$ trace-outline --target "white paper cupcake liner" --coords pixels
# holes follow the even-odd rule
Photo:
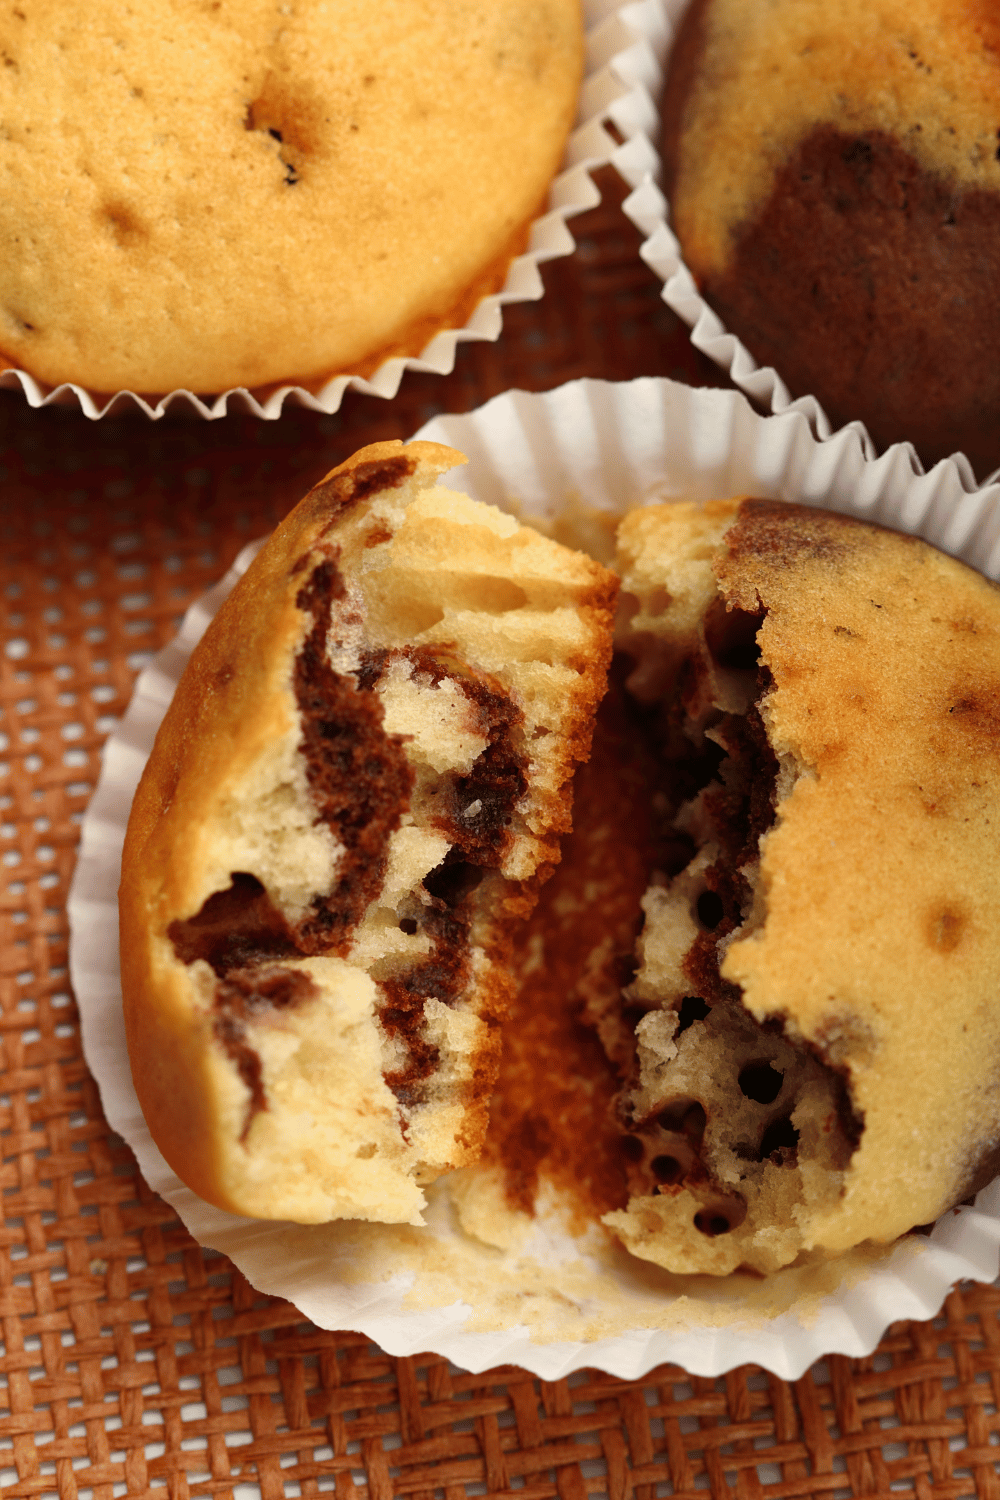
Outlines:
[[[649,140],[655,111],[652,102],[662,82],[655,54],[662,44],[659,0],[645,0],[623,5],[617,0],[582,0],[587,35],[587,58],[575,129],[568,141],[562,170],[550,187],[547,212],[532,223],[528,249],[511,262],[503,289],[480,300],[462,328],[439,330],[417,356],[387,358],[370,377],[342,373],[330,379],[317,393],[291,383],[263,392],[237,386],[210,398],[180,388],[155,399],[126,390],[110,394],[97,394],[73,382],[49,387],[21,368],[0,371],[0,388],[20,389],[31,407],[77,404],[86,416],[94,420],[136,409],[154,421],[174,407],[210,421],[238,411],[272,421],[280,417],[286,401],[323,413],[337,412],[348,388],[387,399],[394,397],[406,370],[445,375],[452,372],[459,344],[476,341],[497,341],[502,329],[502,308],[508,304],[541,299],[544,291],[540,265],[573,252],[576,246],[567,221],[601,201],[590,172],[610,162],[632,186],[639,182],[656,164]],[[627,139],[622,146],[604,126],[607,120]]]
[[[660,122],[659,108],[654,106],[651,125],[640,125],[633,110],[635,128],[630,160],[651,162],[641,177],[624,173],[634,190],[622,205],[626,215],[646,237],[639,254],[663,281],[662,298],[690,329],[692,344],[716,363],[760,408],[774,413],[801,412],[818,438],[826,439],[834,428],[818,398],[807,394],[794,399],[777,369],[759,365],[742,341],[730,331],[700,293],[669,223],[669,204],[659,184],[662,166],[659,148]],[[656,23],[649,22],[644,33],[657,62],[660,78],[665,77],[676,32],[690,0],[649,0],[659,13]],[[964,455],[956,454],[954,459],[966,491],[978,487],[973,469]],[[914,475],[924,475],[925,469],[911,443],[896,445]],[[867,456],[874,457],[878,449],[861,421],[852,423]]]
[[[550,1215],[516,1251],[500,1252],[465,1237],[452,1225],[447,1191],[435,1192],[426,1229],[345,1222],[307,1227],[247,1220],[217,1210],[192,1194],[168,1168],[148,1133],[132,1087],[121,1015],[116,897],[122,844],[131,799],[156,732],[192,646],[261,543],[244,550],[226,579],[189,610],[179,636],[140,677],[131,706],[106,748],[102,776],[84,822],[80,857],[70,897],[71,975],[81,1013],[84,1048],[111,1126],[130,1143],[148,1184],[170,1202],[198,1241],[224,1251],[258,1289],[288,1299],[320,1327],[361,1331],[394,1355],[433,1351],[474,1372],[510,1361],[552,1380],[586,1365],[632,1379],[669,1360],[707,1376],[753,1361],[790,1380],[827,1352],[866,1355],[892,1320],[931,1317],[959,1279],[993,1280],[1000,1252],[1000,1179],[978,1195],[974,1206],[949,1211],[927,1236],[909,1235],[892,1247],[854,1252],[820,1272],[784,1271],[762,1283],[745,1278],[668,1277],[621,1253],[595,1257],[593,1242],[573,1241]],[[741,395],[644,379],[620,385],[582,380],[541,396],[511,391],[470,415],[438,417],[418,435],[458,446],[470,460],[444,482],[538,522],[619,514],[636,505],[683,497],[706,498],[745,493],[803,501],[918,534],[992,576],[1000,577],[1000,484],[969,493],[951,461],[918,478],[899,454],[870,458],[856,429],[819,442],[801,411],[762,418]]]

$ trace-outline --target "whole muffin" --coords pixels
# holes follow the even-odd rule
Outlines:
[[[573,118],[582,66],[580,0],[403,0],[389,7],[347,0],[310,5],[244,0],[240,5],[154,0],[135,9],[102,0],[84,6],[49,2],[12,8],[0,22],[0,357],[51,385],[70,380],[97,392],[213,391],[287,381],[315,384],[338,372],[370,373],[389,353],[417,353],[440,326],[461,326],[479,297],[500,287],[555,174]]]
[[[928,463],[964,451],[981,475],[1000,462],[1000,373],[995,356],[1000,330],[997,283],[1000,272],[1000,14],[979,0],[847,0],[835,7],[812,0],[694,0],[683,21],[671,62],[663,119],[666,181],[675,232],[704,297],[760,363],[773,365],[795,395],[816,394],[836,426],[860,417],[880,447],[909,439]]]

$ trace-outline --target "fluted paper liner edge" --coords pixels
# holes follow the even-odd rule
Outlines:
[[[690,329],[692,344],[723,370],[737,386],[766,411],[801,413],[819,439],[830,437],[834,427],[816,395],[806,394],[793,399],[778,369],[760,365],[739,338],[729,330],[700,293],[669,223],[669,204],[659,185],[662,163],[659,150],[660,116],[656,109],[650,126],[637,125],[631,144],[632,157],[649,163],[642,175],[626,174],[633,191],[622,206],[628,218],[646,237],[638,253],[663,282],[662,298]],[[690,0],[650,0],[658,12],[656,24],[650,23],[647,28],[660,79],[665,76],[676,31]],[[965,489],[975,489],[976,478],[965,455],[957,454],[949,461],[957,464]],[[923,475],[924,467],[911,443],[896,445],[915,476]],[[863,423],[852,423],[867,456],[874,457],[878,450]]]

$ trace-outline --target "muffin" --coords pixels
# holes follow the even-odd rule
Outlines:
[[[833,1255],[869,1239],[883,1244],[939,1215],[989,1180],[997,1170],[1000,928],[997,877],[1000,596],[996,585],[918,540],[798,505],[745,500],[652,507],[626,517],[618,537],[624,596],[634,607],[621,644],[635,662],[629,689],[649,706],[664,814],[660,860],[642,902],[645,917],[630,983],[588,1013],[625,1076],[619,1106],[630,1201],[603,1217],[631,1253],[675,1272],[774,1271],[806,1255]]]
[[[282,524],[223,606],[194,653],[159,733],[133,805],[123,856],[120,899],[122,984],[135,1089],[154,1138],[170,1165],[202,1197],[233,1212],[307,1223],[340,1217],[420,1223],[426,1182],[478,1155],[498,1056],[498,1028],[511,986],[504,962],[513,925],[531,910],[537,885],[559,857],[559,836],[568,827],[572,768],[588,754],[593,716],[603,692],[617,582],[607,569],[434,481],[463,457],[440,445],[386,443],[363,450],[320,483]]]
[[[88,4],[15,8],[0,26],[3,207],[0,211],[0,355],[50,386],[71,380],[95,392],[209,392],[288,381],[316,385],[337,372],[370,373],[390,353],[418,353],[440,327],[463,323],[480,297],[499,288],[546,196],[575,113],[583,53],[579,0],[460,0],[448,6],[413,0],[389,8],[348,0],[296,8],[264,0],[233,7],[154,0],[135,11],[101,0]]]
[[[836,426],[861,418],[880,448],[908,439],[927,463],[963,451],[981,475],[1000,462],[1000,378],[994,356],[1000,325],[995,289],[1000,265],[1000,146],[996,100],[1000,84],[1000,25],[989,6],[957,0],[878,0],[830,6],[812,0],[694,0],[683,20],[672,56],[663,111],[663,153],[672,220],[683,254],[705,299],[761,365],[773,365],[795,396],[815,394]]]

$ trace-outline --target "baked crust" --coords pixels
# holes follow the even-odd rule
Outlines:
[[[106,0],[82,7],[68,4],[15,8],[0,24],[3,200],[0,206],[0,347],[9,361],[52,385],[71,380],[98,392],[215,391],[296,380],[315,386],[339,371],[366,373],[391,352],[418,354],[439,327],[461,325],[476,299],[500,287],[557,170],[575,112],[584,56],[579,0],[408,0],[386,8],[355,0],[296,7],[260,0],[222,7],[153,0],[135,12]]]
[[[120,896],[122,978],[130,1056],[138,1095],[154,1138],[173,1168],[200,1195],[235,1212],[312,1222],[343,1216],[420,1223],[421,1183],[479,1154],[509,983],[503,965],[512,922],[530,910],[537,882],[558,858],[559,835],[569,826],[571,769],[588,754],[593,715],[603,690],[617,581],[596,563],[433,481],[463,457],[441,445],[384,443],[363,450],[325,478],[282,523],[211,623],[179,683],[137,792],[126,838]]]
[[[1000,266],[1000,163],[997,159],[995,103],[1000,76],[996,17],[988,7],[951,0],[879,0],[873,5],[854,0],[833,9],[814,0],[694,0],[683,21],[671,62],[663,116],[663,147],[672,218],[685,258],[707,300],[762,365],[773,365],[795,395],[816,394],[836,426],[861,418],[879,447],[909,439],[928,463],[962,450],[981,474],[1000,461],[1000,381],[994,357],[1000,326],[995,288]]]
[[[647,892],[638,972],[624,999],[642,1013],[632,1044],[636,1055],[623,1101],[630,1146],[631,1204],[605,1218],[633,1253],[677,1271],[774,1270],[806,1253],[837,1253],[866,1240],[886,1242],[939,1215],[983,1181],[994,1165],[999,1141],[1000,921],[996,905],[997,727],[1000,722],[1000,594],[995,584],[916,539],[803,506],[748,500],[648,508],[627,517],[618,534],[624,591],[639,601],[623,645],[640,663],[632,685],[648,701],[673,684],[678,695],[667,726],[686,774],[711,752],[674,822],[695,851],[684,871]]]

